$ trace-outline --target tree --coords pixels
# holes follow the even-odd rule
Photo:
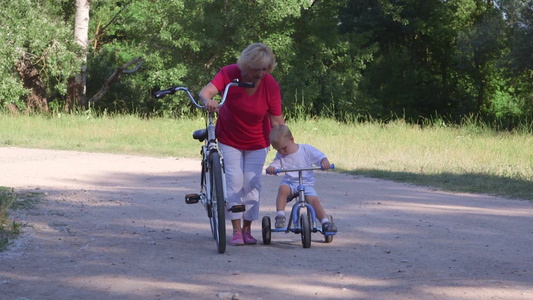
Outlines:
[[[0,0],[0,53],[2,57],[0,61],[0,105],[17,110],[36,111],[48,111],[49,102],[58,96],[65,95],[67,91],[67,80],[78,71],[81,63],[78,59],[78,48],[73,42],[70,27],[52,10],[38,1],[26,0],[14,1]]]
[[[289,66],[289,58],[293,55],[291,41],[291,17],[300,15],[300,8],[309,3],[304,0],[282,1],[218,1],[153,1],[149,0],[129,1],[116,1],[95,2],[91,9],[92,15],[91,32],[102,33],[95,37],[94,51],[89,54],[88,95],[98,92],[92,87],[100,87],[105,79],[115,70],[109,66],[120,66],[137,57],[142,57],[145,62],[142,70],[121,80],[95,105],[113,110],[128,111],[133,109],[147,114],[164,112],[181,113],[186,111],[189,106],[185,98],[175,97],[155,100],[149,93],[156,89],[173,85],[187,85],[192,91],[197,91],[210,80],[219,69],[226,64],[235,63],[240,52],[250,43],[260,41],[270,45],[276,53],[280,63],[275,72],[277,77],[281,76]],[[119,10],[131,1],[131,5],[103,32],[99,31],[99,24],[107,24]]]
[[[288,71],[279,78],[284,96],[284,108],[290,117],[293,112],[295,117],[302,117],[301,113],[313,115],[324,115],[344,119],[349,115],[364,114],[368,112],[367,104],[360,96],[357,86],[361,78],[361,71],[365,65],[372,58],[373,46],[363,45],[363,40],[358,35],[344,32],[342,25],[344,21],[342,17],[343,10],[348,1],[313,1],[310,6],[302,6],[300,14],[282,22],[291,30],[289,47],[283,51],[293,50],[287,60],[283,61]]]
[[[337,0],[327,1],[291,0],[221,1],[187,0],[164,1],[146,0],[73,1],[69,0],[0,0],[0,53],[4,59],[0,61],[0,104],[21,109],[46,110],[46,106],[61,107],[67,101],[66,107],[87,103],[86,98],[94,100],[97,109],[159,115],[188,113],[190,106],[188,100],[179,96],[155,100],[151,91],[173,85],[184,85],[196,92],[209,81],[222,66],[235,62],[242,49],[252,42],[263,42],[271,46],[279,60],[274,75],[280,83],[285,114],[291,116],[311,115],[334,116],[341,120],[361,115],[379,118],[403,117],[413,121],[438,115],[458,120],[469,114],[479,114],[490,120],[501,118],[513,119],[533,114],[533,64],[532,51],[533,5],[531,0],[471,0],[453,1],[431,0]]]
[[[485,3],[479,1],[476,6],[474,11],[470,17],[473,21],[471,26],[459,31],[457,45],[457,56],[460,63],[459,67],[459,71],[463,72],[464,83],[468,84],[473,89],[471,93],[475,102],[475,113],[482,113],[491,107],[491,98],[493,98],[501,77],[501,71],[498,67],[498,61],[503,55],[506,48],[506,40],[505,27],[502,14],[491,2]]]
[[[87,104],[86,96],[87,49],[89,40],[88,35],[90,15],[89,17],[90,7],[91,0],[76,0],[75,10],[74,39],[81,49],[81,54],[80,58],[83,63],[80,70],[80,73],[70,80],[69,85],[69,92],[67,96],[67,104],[65,108],[67,110],[71,110],[77,99],[80,106],[85,108]]]
[[[520,119],[521,116],[529,116],[533,115],[533,86],[531,83],[533,80],[533,39],[530,37],[533,36],[533,1],[529,0],[502,0],[497,2],[505,16],[506,28],[508,37],[509,50],[502,58],[504,62],[505,69],[504,78],[506,78],[506,84],[501,90],[499,93],[506,97],[494,104],[494,110],[498,111],[498,116],[509,116],[514,119]]]
[[[414,120],[434,114],[436,110],[443,113],[452,113],[452,102],[449,97],[453,78],[450,70],[453,66],[453,41],[456,33],[453,28],[452,12],[447,2],[437,0],[421,1],[410,0],[396,1],[375,0],[371,1],[359,1],[351,0],[340,15],[342,31],[346,34],[357,36],[365,46],[375,48],[372,58],[367,60],[363,69],[359,86],[359,92],[366,100],[369,114],[377,118],[403,117]]]

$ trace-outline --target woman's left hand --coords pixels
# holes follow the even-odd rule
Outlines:
[[[278,116],[273,116],[269,114],[269,115],[271,126],[272,127],[279,125],[285,125],[284,119],[283,119],[282,115]]]

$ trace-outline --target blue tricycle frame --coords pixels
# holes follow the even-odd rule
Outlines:
[[[287,202],[293,201],[291,199],[297,198],[296,202],[293,206],[287,224],[288,226],[284,228],[271,228],[271,220],[269,216],[264,216],[262,219],[262,234],[263,244],[268,245],[271,243],[271,232],[292,232],[301,235],[302,244],[303,248],[310,248],[311,244],[311,233],[321,232],[324,236],[324,241],[327,243],[331,243],[336,232],[326,232],[323,230],[321,225],[317,226],[315,209],[310,204],[305,201],[305,186],[303,185],[302,172],[312,170],[322,170],[322,168],[318,166],[313,166],[313,167],[286,169],[277,169],[275,173],[276,174],[284,172],[298,172],[299,176],[299,180],[298,191],[287,200]],[[333,222],[333,218],[330,214],[328,217],[330,222]],[[333,163],[329,168],[334,169]],[[303,208],[306,212],[301,212]]]

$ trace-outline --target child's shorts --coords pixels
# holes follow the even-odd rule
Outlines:
[[[298,187],[297,185],[293,185],[292,183],[288,181],[282,180],[280,184],[281,185],[287,185],[290,189],[292,193],[293,194],[298,193]],[[304,185],[305,189],[305,195],[308,196],[314,196],[318,197],[318,196],[313,186]],[[288,200],[293,198],[291,194],[288,198]]]

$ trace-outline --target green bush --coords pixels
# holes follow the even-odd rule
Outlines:
[[[4,107],[9,104],[15,104],[21,109],[25,108],[25,96],[29,93],[16,69],[16,63],[25,55],[37,69],[41,78],[48,97],[55,95],[65,95],[67,91],[67,80],[80,71],[81,63],[79,56],[79,47],[73,42],[73,30],[70,25],[63,21],[46,7],[40,5],[38,1],[24,0],[13,1],[9,0],[0,0],[0,27],[0,54],[2,58],[0,62],[0,107]]]

